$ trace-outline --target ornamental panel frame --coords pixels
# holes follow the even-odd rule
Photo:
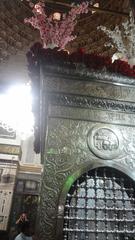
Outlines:
[[[57,210],[57,219],[56,236],[56,240],[63,239],[63,234],[64,218],[64,214],[65,206],[67,195],[70,189],[74,183],[75,182],[83,175],[90,171],[95,170],[99,168],[107,168],[105,167],[119,171],[119,173],[121,172],[135,182],[135,176],[132,171],[127,168],[123,167],[122,165],[120,166],[112,161],[106,163],[99,160],[100,161],[94,162],[94,161],[89,164],[85,164],[85,166],[78,170],[74,172],[66,178],[65,182],[61,191],[59,195],[59,202]]]
[[[62,227],[61,221],[63,216],[62,213],[65,201],[65,197],[62,193],[66,187],[66,180],[69,177],[74,178],[76,174],[80,174],[84,171],[91,169],[97,166],[109,166],[121,171],[134,179],[135,179],[135,146],[134,142],[135,120],[135,82],[131,79],[109,75],[105,73],[96,74],[87,76],[77,74],[70,74],[70,70],[64,73],[62,68],[60,73],[55,74],[55,70],[52,65],[50,72],[47,66],[42,66],[41,75],[41,84],[40,88],[41,100],[40,105],[41,103],[41,151],[42,161],[44,164],[44,169],[41,189],[39,214],[40,226],[39,232],[41,240],[44,239],[52,240],[56,239],[62,239],[61,231]],[[120,130],[124,144],[123,155],[119,154],[114,155],[113,158],[105,159],[99,154],[94,154],[89,148],[86,140],[88,132],[94,125],[99,123],[103,126],[105,125],[109,126],[113,125]],[[82,125],[80,129],[81,122],[88,124],[87,128],[87,132],[80,142],[77,142],[78,134],[82,137]],[[39,115],[37,115],[37,123],[39,123]],[[77,125],[71,124],[77,121]],[[64,143],[68,143],[66,149]],[[53,125],[52,120],[55,124]]]

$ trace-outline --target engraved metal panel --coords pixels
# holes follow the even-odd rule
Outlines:
[[[102,127],[101,124],[97,125],[90,130],[88,134],[88,145],[90,149],[94,154],[100,158],[107,159],[113,159],[117,157],[121,154],[122,148],[122,141],[120,132],[117,130],[116,132],[116,128],[106,126]]]
[[[49,106],[49,116],[52,117],[63,118],[80,120],[93,121],[95,121],[105,123],[110,123],[114,124],[121,125],[135,126],[135,115],[133,114],[122,113],[122,112],[105,111],[94,109],[84,109],[61,106]]]
[[[103,240],[107,239],[112,240],[125,240],[134,239],[135,233],[135,199],[134,182],[128,177],[124,174],[118,171],[111,168],[103,167],[89,171],[80,177],[73,185],[67,195],[64,218],[64,227],[63,225],[64,240],[85,240],[83,239],[92,240]]]
[[[91,109],[99,109],[103,110],[120,112],[129,113],[135,113],[135,104],[134,102],[130,102],[120,101],[112,99],[104,98],[79,95],[60,93],[56,93],[50,94],[49,92],[48,96],[49,100],[52,105],[62,106],[75,107]]]
[[[135,127],[135,87],[132,87],[129,83],[122,85],[114,85],[114,79],[105,82],[95,79],[86,81],[84,78],[80,78],[72,79],[68,74],[67,78],[63,76],[54,76],[52,72],[51,76],[45,74],[42,87],[42,123],[44,128],[42,132],[42,160],[44,163],[44,169],[42,181],[40,204],[40,218],[39,216],[40,224],[40,238],[43,239],[54,240],[58,235],[58,239],[61,239],[62,224],[60,225],[59,219],[63,220],[63,215],[57,215],[57,208],[59,204],[59,196],[67,178],[77,171],[83,173],[82,169],[91,169],[93,165],[102,166],[114,167],[128,174],[135,180],[135,146],[134,142],[135,130],[134,125]],[[117,150],[114,156],[114,149],[112,152],[114,157],[110,158],[104,158],[90,150],[87,143],[88,131],[99,124],[108,128],[112,126],[120,132],[123,141],[122,148],[119,155],[119,149],[120,143],[116,136]],[[104,240],[110,237],[105,235]],[[59,230],[57,235],[57,229],[61,229],[61,231]],[[66,195],[67,191],[64,196],[64,201]],[[94,236],[90,238],[94,240]],[[45,136],[45,132],[48,134]],[[98,239],[100,236],[98,233]]]
[[[119,85],[112,85],[108,80],[105,84],[101,81],[97,82],[94,78],[94,81],[84,81],[83,77],[80,81],[79,79],[75,81],[74,79],[69,79],[71,78],[66,79],[58,77],[52,77],[54,76],[48,77],[47,77],[45,73],[45,80],[46,78],[45,85],[46,92],[54,92],[76,94],[80,94],[89,96],[105,98],[113,99],[117,100],[128,101],[134,102],[135,98],[135,88],[128,85],[128,84],[123,86]]]

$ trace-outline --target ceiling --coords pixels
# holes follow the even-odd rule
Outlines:
[[[25,56],[29,48],[34,42],[39,40],[39,36],[38,32],[34,30],[29,26],[24,23],[24,18],[30,16],[31,16],[31,11],[28,5],[25,1],[17,0],[1,0],[0,3],[0,60],[0,85],[7,83],[28,81],[27,64]],[[76,40],[70,43],[67,47],[70,51],[74,51],[78,48],[83,47],[86,52],[94,52],[105,55],[111,55],[117,50],[105,47],[104,44],[107,43],[108,39],[103,33],[97,30],[97,26],[104,25],[112,29],[116,25],[118,25],[127,18],[128,18],[131,5],[131,3],[135,5],[134,1],[126,0],[100,0],[99,3],[99,8],[94,7],[93,5],[99,1],[93,0],[92,0],[89,13],[78,20],[78,25],[76,26],[75,33],[77,36]],[[59,0],[55,1],[51,0],[45,0],[48,13],[57,11],[64,12],[69,10],[71,6],[71,3],[78,3],[83,1],[76,0],[72,1],[68,0]],[[94,9],[95,13],[91,14]]]

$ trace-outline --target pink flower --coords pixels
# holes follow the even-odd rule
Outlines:
[[[60,49],[63,49],[68,42],[72,41],[75,37],[72,33],[74,30],[75,26],[77,23],[76,19],[78,15],[83,14],[88,12],[88,7],[89,3],[88,2],[84,2],[79,5],[75,6],[72,7],[68,14],[63,14],[60,21],[54,21],[52,15],[48,16],[46,15],[45,10],[45,4],[41,2],[36,3],[35,5],[29,0],[29,4],[32,9],[32,11],[34,15],[35,16],[28,19],[27,17],[23,22],[31,24],[34,28],[39,29],[41,39],[46,47],[48,43],[57,44]]]

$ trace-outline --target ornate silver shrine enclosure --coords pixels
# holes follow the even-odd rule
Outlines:
[[[41,191],[40,211],[40,231],[41,239],[54,240],[54,239],[65,240],[81,240],[86,239],[90,240],[115,239],[119,240],[124,239],[134,239],[135,233],[135,195],[134,191],[135,171],[135,79],[101,73],[90,73],[83,69],[75,70],[51,66],[41,66],[42,71],[41,78],[41,113],[42,127],[41,131],[42,155],[42,160],[44,164],[44,168]]]

